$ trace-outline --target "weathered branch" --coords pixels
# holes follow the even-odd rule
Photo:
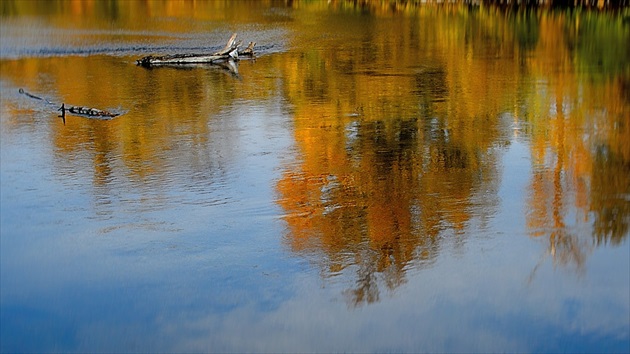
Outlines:
[[[256,43],[254,42],[250,42],[247,48],[246,47],[243,51],[239,51],[239,55],[244,56],[254,56],[254,47]]]
[[[165,65],[194,64],[210,64],[222,62],[230,60],[239,60],[239,56],[252,57],[254,56],[254,49],[255,42],[251,42],[247,48],[241,51],[240,52],[239,48],[243,41],[236,41],[237,34],[235,32],[229,39],[223,49],[211,54],[179,54],[159,56],[146,56],[136,61],[138,66],[139,65],[146,67]]]
[[[227,42],[225,47],[221,50],[213,54],[213,55],[217,55],[221,56],[225,55],[229,55],[229,53],[233,51],[237,48],[238,44],[236,42],[237,33],[233,33]]]

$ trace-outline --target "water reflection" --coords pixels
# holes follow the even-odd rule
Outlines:
[[[411,342],[392,334],[383,351],[416,351],[427,338],[410,332],[423,327],[444,339],[433,351],[467,347],[506,351],[550,329],[535,349],[549,350],[545,338],[569,340],[575,348],[588,341],[614,337],[613,349],[627,344],[627,287],[600,276],[610,269],[592,267],[592,260],[615,254],[610,264],[623,264],[630,225],[630,148],[628,55],[622,50],[630,38],[621,15],[613,13],[573,13],[452,5],[412,6],[410,2],[240,2],[51,2],[41,9],[38,2],[6,1],[2,3],[3,30],[36,15],[35,27],[66,31],[52,51],[21,52],[9,44],[10,55],[2,56],[3,232],[3,307],[20,316],[22,306],[68,313],[77,306],[88,314],[77,320],[88,333],[103,313],[91,314],[104,302],[93,276],[117,299],[104,327],[118,328],[129,320],[141,328],[148,317],[155,321],[149,335],[203,351],[219,348],[230,352],[246,339],[244,351],[277,347],[276,335],[291,327],[295,338],[313,342],[313,352],[322,348],[318,340],[339,329],[327,322],[377,325],[376,316],[392,327],[382,336],[405,329]],[[150,71],[133,65],[140,56],[219,46],[240,25],[249,33],[241,36],[261,42],[262,54],[255,62],[239,62],[237,76],[217,67],[161,68]],[[109,122],[70,116],[65,125],[53,113],[17,96],[19,86],[58,102],[124,110],[128,113]],[[48,230],[45,243],[60,254],[32,257],[39,228]],[[546,266],[548,261],[598,281],[592,288]],[[61,283],[62,305],[50,305],[48,286],[39,277]],[[146,292],[154,297],[134,319],[127,313]],[[348,324],[338,342],[364,342]],[[354,310],[344,312],[330,300],[340,293]],[[50,191],[14,176],[40,176]],[[18,226],[20,212],[31,216],[38,227]],[[47,275],[61,262],[65,281]],[[76,264],[60,259],[78,249],[89,256],[74,256]],[[620,267],[606,275],[623,280],[627,270]],[[47,48],[47,37],[33,40],[37,49]],[[120,285],[120,278],[137,285],[131,291]],[[24,275],[23,258],[36,264]],[[487,343],[478,345],[476,334],[487,333]],[[35,295],[23,300],[21,286]],[[517,342],[503,348],[496,339]],[[592,303],[605,309],[591,315]],[[321,282],[332,287],[313,292]],[[88,293],[79,306],[72,301]],[[75,273],[83,264],[91,271]],[[122,43],[123,51],[108,50]],[[79,242],[67,235],[77,231]],[[314,326],[322,335],[313,339]],[[7,332],[3,316],[3,342]]]
[[[595,243],[621,243],[628,235],[627,167],[630,154],[627,136],[627,77],[621,74],[627,66],[615,58],[625,57],[614,52],[599,59],[586,44],[601,40],[581,40],[580,33],[620,44],[629,36],[618,18],[611,22],[590,13],[583,18],[586,28],[575,25],[574,16],[542,11],[505,11],[454,6],[396,8],[405,15],[394,17],[393,9],[362,5],[359,16],[342,2],[331,5],[339,11],[329,18],[324,3],[300,4],[307,10],[284,13],[307,27],[291,40],[296,50],[266,59],[266,71],[280,73],[281,85],[269,74],[255,89],[221,69],[195,66],[186,70],[129,68],[134,58],[89,57],[6,60],[1,64],[11,80],[50,92],[63,101],[129,110],[129,115],[110,123],[76,119],[66,125],[50,125],[60,177],[76,174],[74,158],[91,160],[95,193],[108,206],[114,182],[123,180],[140,189],[182,183],[194,191],[213,190],[213,181],[220,181],[233,150],[222,144],[238,141],[242,131],[227,120],[217,118],[241,99],[265,100],[280,93],[291,106],[295,123],[294,137],[300,153],[297,164],[289,166],[277,187],[290,231],[287,239],[295,251],[323,249],[331,275],[353,264],[363,264],[357,279],[369,280],[393,267],[388,283],[399,284],[410,261],[436,258],[440,238],[449,233],[465,235],[470,219],[491,219],[497,203],[496,190],[501,172],[496,155],[509,143],[510,128],[531,142],[533,166],[527,216],[531,236],[549,238],[550,252],[579,265],[585,261],[583,236],[578,243],[565,218],[578,209],[580,226],[593,222]],[[110,14],[130,28],[134,22],[124,16],[143,11],[132,4],[112,4],[134,8],[121,18],[114,10],[89,2],[71,11],[89,15],[100,11]],[[14,16],[43,10],[33,2],[2,6],[4,15]],[[377,291],[367,289],[356,295],[357,301],[378,299]],[[603,75],[618,75],[586,86],[579,73],[598,79]],[[140,198],[164,204],[167,196],[154,195]],[[245,21],[260,21],[253,13],[247,10],[240,18]],[[158,8],[171,16],[189,8]],[[61,7],[44,11],[47,16],[58,11],[64,17],[68,12]],[[333,30],[335,36],[311,36]],[[305,20],[314,13],[322,22]],[[604,70],[591,70],[594,64],[606,66]],[[165,29],[184,32],[184,26]],[[41,83],[42,72],[50,79]]]
[[[430,7],[412,8],[410,16],[396,18],[394,23],[374,22],[366,32],[358,29],[371,19],[347,21],[341,32],[357,40],[326,39],[326,44],[295,58],[285,74],[288,83],[286,95],[295,108],[295,139],[300,150],[299,163],[289,166],[278,186],[289,229],[287,241],[294,251],[312,255],[326,277],[352,272],[355,283],[347,292],[353,305],[379,301],[379,285],[392,289],[402,284],[409,266],[425,267],[438,256],[443,238],[464,237],[478,231],[468,227],[474,218],[483,224],[494,215],[501,172],[497,157],[510,140],[508,133],[513,126],[519,139],[531,140],[533,168],[526,216],[529,234],[549,240],[548,251],[555,263],[575,266],[581,271],[593,246],[612,240],[617,244],[628,237],[628,163],[602,156],[601,139],[617,145],[627,157],[628,145],[617,139],[630,136],[625,130],[628,106],[619,83],[628,79],[623,76],[594,85],[587,85],[567,61],[575,55],[572,19],[551,13],[482,11],[454,6],[437,9]],[[594,179],[609,175],[616,196],[608,195]],[[585,20],[596,26],[595,33],[609,29],[598,17]],[[609,121],[604,126],[620,126],[603,139],[602,120]],[[378,16],[390,16],[391,12],[367,7]],[[618,170],[603,172],[601,166],[616,165]],[[597,205],[599,197],[616,206]],[[621,67],[618,61],[610,64],[618,74]],[[588,69],[587,75],[601,75]],[[539,80],[551,82],[540,87]],[[604,98],[602,88],[610,93]]]
[[[436,21],[427,16],[427,23],[406,18],[397,26],[375,24],[377,30],[365,32],[360,42],[334,40],[325,47],[294,59],[292,68],[286,70],[288,100],[294,105],[295,139],[300,151],[299,163],[289,166],[278,187],[290,232],[286,240],[295,252],[313,253],[326,278],[346,271],[354,274],[355,284],[348,291],[350,302],[356,305],[379,300],[379,285],[391,290],[404,282],[406,270],[412,265],[427,266],[439,255],[441,239],[450,235],[463,239],[470,219],[484,220],[491,217],[497,204],[496,187],[500,182],[496,155],[506,140],[505,123],[497,114],[502,99],[462,85],[479,85],[478,78],[501,76],[503,72],[474,68],[464,77],[460,68],[452,69],[445,64],[457,59],[462,48],[455,45],[436,50],[428,46],[438,44],[418,38]],[[363,33],[351,23],[347,33]],[[444,53],[450,53],[454,58],[444,59]],[[500,84],[489,89],[499,91]],[[364,59],[369,50],[370,59]]]
[[[324,267],[325,276],[334,275],[349,267],[356,276],[356,285],[350,292],[351,301],[356,304],[377,301],[379,297],[379,282],[391,290],[404,282],[404,273],[412,263],[422,267],[430,265],[438,254],[442,237],[449,233],[454,236],[464,238],[467,223],[474,217],[482,218],[491,216],[497,200],[492,186],[497,184],[493,151],[487,151],[473,156],[466,153],[457,143],[447,142],[444,130],[434,127],[430,118],[423,122],[418,119],[404,121],[393,119],[389,122],[377,121],[353,125],[353,138],[348,142],[344,127],[326,130],[318,139],[325,139],[325,145],[318,141],[310,146],[304,146],[303,162],[293,167],[277,185],[282,198],[280,203],[288,213],[286,219],[291,232],[288,239],[293,250],[300,252],[313,252]]]

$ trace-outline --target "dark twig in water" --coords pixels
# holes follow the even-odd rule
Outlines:
[[[61,118],[62,118],[64,126],[66,122],[65,117],[65,106],[63,103],[62,106],[57,110],[61,111],[61,115],[57,116]]]
[[[34,95],[28,92],[27,92],[21,88],[19,89],[19,93],[26,95],[28,97],[35,99],[44,101],[49,104],[53,104],[52,102],[48,100]]]

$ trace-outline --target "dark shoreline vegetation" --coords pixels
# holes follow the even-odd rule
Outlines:
[[[392,10],[396,10],[402,7],[410,6],[437,5],[449,5],[466,4],[470,6],[474,6],[489,5],[507,9],[512,8],[546,8],[569,9],[592,9],[596,10],[609,9],[619,9],[630,6],[630,0],[474,0],[452,1],[408,0],[344,0],[344,2],[353,4],[360,7],[381,6],[390,6]],[[294,1],[287,0],[288,4]]]
[[[471,8],[490,6],[505,10],[536,9],[607,11],[623,11],[626,23],[630,17],[630,0],[458,0],[451,1],[437,0],[331,0],[327,4],[332,7],[352,7],[367,11],[378,9],[384,9],[393,12],[399,12],[425,6],[455,6],[466,5]],[[4,16],[54,12],[68,6],[70,2],[66,0],[33,0],[29,1],[13,0],[5,0],[0,2],[0,15]],[[258,2],[276,7],[295,7],[301,4],[313,3],[322,0],[269,0]],[[95,2],[95,7],[111,10],[119,9],[126,0],[104,0]]]

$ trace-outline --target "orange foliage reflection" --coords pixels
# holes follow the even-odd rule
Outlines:
[[[467,225],[473,218],[488,219],[496,205],[497,165],[496,154],[509,138],[506,134],[510,125],[525,127],[514,132],[531,141],[533,171],[528,202],[527,225],[532,236],[548,238],[550,252],[555,262],[581,267],[593,242],[620,244],[628,235],[629,202],[628,157],[628,106],[623,89],[624,76],[588,84],[575,73],[576,54],[570,52],[566,28],[575,19],[543,11],[538,14],[508,13],[494,9],[475,12],[459,6],[413,7],[408,16],[397,17],[395,22],[346,19],[341,40],[326,39],[326,44],[293,59],[284,69],[288,99],[295,107],[295,139],[299,147],[300,161],[290,166],[277,186],[289,229],[287,241],[295,252],[314,254],[326,277],[348,269],[355,274],[355,285],[347,292],[353,304],[378,301],[382,283],[391,289],[404,282],[404,273],[410,266],[436,258],[444,235],[466,235]],[[570,225],[565,218],[577,210],[579,219]],[[593,237],[583,232],[594,222]],[[604,175],[613,180],[613,184],[604,186]],[[390,11],[375,14],[390,16]]]

